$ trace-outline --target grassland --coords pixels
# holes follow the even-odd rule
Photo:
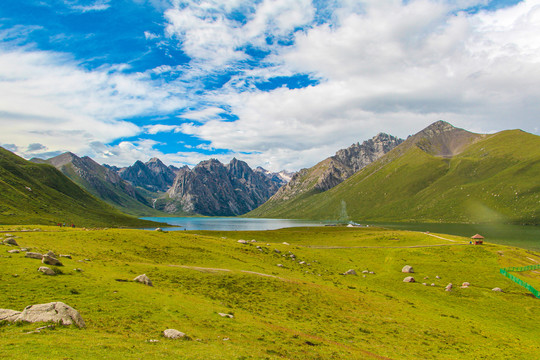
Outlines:
[[[405,142],[374,163],[362,169],[344,182],[329,190],[321,193],[304,193],[288,200],[272,199],[248,214],[247,217],[263,217],[313,219],[335,219],[360,221],[397,221],[418,222],[491,223],[540,224],[540,189],[538,182],[540,175],[540,137],[517,130],[510,130],[487,136],[463,149],[461,153],[452,157],[437,156],[423,150],[418,144],[414,145]]]
[[[540,263],[540,254],[522,249],[490,244],[479,246],[468,245],[468,239],[440,234],[444,239],[416,232],[350,228],[297,228],[260,232],[157,232],[119,229],[93,230],[42,227],[40,232],[14,232],[20,245],[39,252],[53,251],[72,255],[73,259],[62,259],[65,266],[57,268],[63,273],[52,278],[38,273],[39,260],[25,258],[23,254],[9,254],[7,246],[0,246],[0,307],[21,310],[29,304],[62,301],[79,310],[87,325],[85,329],[58,327],[35,334],[26,334],[40,325],[0,323],[0,358],[16,359],[130,359],[153,358],[190,359],[537,359],[540,348],[540,301],[498,273],[500,267]],[[191,340],[167,340],[160,335],[168,327],[187,333]],[[404,283],[401,268],[406,264],[414,266],[417,283]],[[116,279],[130,280],[144,272],[154,281],[154,287]],[[540,277],[533,272],[523,275],[538,283]],[[340,275],[348,269],[356,269],[358,276]],[[456,285],[451,292],[443,291],[448,282]],[[458,287],[465,280],[472,284],[467,290]],[[219,312],[235,315],[232,319],[220,317]],[[504,294],[490,291],[495,287],[504,288]],[[240,245],[239,239],[258,241]],[[361,274],[362,270],[371,270],[374,274]],[[3,230],[18,230],[4,225]],[[423,281],[437,286],[422,286]]]

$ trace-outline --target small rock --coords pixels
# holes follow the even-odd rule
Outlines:
[[[405,278],[404,278],[403,282],[407,282],[414,283],[415,281],[414,277],[410,276]]]
[[[53,251],[49,250],[45,255],[47,255],[54,258],[57,258],[57,256]]]
[[[436,285],[433,283],[432,282],[430,286],[434,287]]]
[[[294,254],[290,254],[290,256],[293,260],[296,256]]]
[[[367,270],[362,271],[363,274],[367,274],[370,272]]]
[[[20,251],[22,252],[26,252],[30,250],[27,248],[21,248]]]
[[[6,252],[11,253],[20,253],[20,250],[16,249],[11,249],[13,250],[9,250]]]
[[[47,267],[41,266],[43,267],[39,267],[38,270],[46,275],[49,275],[52,276],[57,274],[51,269]]]
[[[285,242],[281,243],[284,245],[289,245],[289,243]]]
[[[424,279],[429,279],[429,277],[427,276],[425,276]]]
[[[59,260],[54,257],[47,255],[43,255],[42,259],[42,263],[55,266],[63,266],[63,265]]]
[[[350,269],[348,270],[344,273],[342,274],[345,275],[357,275],[356,271],[354,269]]]
[[[150,339],[146,341],[150,343],[156,343],[160,341],[156,339]]]
[[[437,275],[435,278],[437,279],[441,279],[441,277]]]
[[[222,316],[221,317],[233,318],[235,317],[231,314],[223,313],[218,313],[218,315]]]
[[[369,274],[376,274],[372,271],[369,271]]]
[[[445,291],[451,291],[453,286],[453,285],[454,284],[450,283],[445,287]]]
[[[40,261],[43,257],[43,255],[39,253],[31,252],[27,252],[25,256],[25,257],[30,258],[39,259]]]
[[[13,238],[8,238],[3,241],[3,244],[6,244],[15,246],[19,246],[15,239]]]
[[[79,268],[75,268],[74,271],[78,272],[82,272],[83,270]]]
[[[274,252],[279,254],[280,252],[281,254],[281,251],[277,249],[274,249]]]
[[[299,264],[302,265],[306,264],[306,262],[304,261],[299,261]]]
[[[133,279],[133,281],[138,282],[144,284],[148,286],[153,286],[152,282],[146,274],[142,274]]]
[[[254,243],[258,242],[254,239],[253,239],[249,242]]]
[[[422,283],[422,285],[427,286],[427,283]]]
[[[414,270],[412,266],[408,265],[407,265],[403,267],[401,272],[404,273],[414,273]]]
[[[503,292],[503,290],[501,288],[497,287],[496,287],[492,289],[492,291],[499,292]]]
[[[240,240],[237,241],[238,243],[242,244],[246,244],[249,243],[245,240],[240,239]]]
[[[68,258],[68,259],[72,259],[72,256],[68,254],[60,254],[59,257]]]
[[[167,338],[174,339],[187,338],[185,333],[179,331],[175,329],[168,329],[163,332],[163,336]]]
[[[461,287],[462,288],[468,288],[470,285],[470,283],[468,282],[464,282]]]
[[[278,267],[283,267],[283,264],[277,264]]]
[[[160,232],[164,231],[160,228],[156,228],[155,231]]]

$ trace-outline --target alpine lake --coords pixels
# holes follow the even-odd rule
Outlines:
[[[514,246],[532,250],[540,251],[540,226],[499,224],[469,224],[447,223],[410,223],[388,222],[359,222],[363,226],[372,226],[393,229],[436,233],[470,237],[476,234],[480,234],[485,237],[485,241],[502,245]],[[198,230],[219,231],[259,231],[295,227],[313,227],[335,225],[335,221],[300,220],[288,219],[275,219],[228,217],[145,217],[141,219],[170,224],[172,226],[162,228],[166,231]]]

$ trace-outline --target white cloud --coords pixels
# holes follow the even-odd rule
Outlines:
[[[170,132],[175,131],[173,132],[178,132],[179,128],[179,126],[175,125],[169,125],[157,124],[155,125],[150,125],[144,126],[144,128],[147,134],[151,134],[153,135],[157,134],[161,132]]]
[[[291,154],[319,154],[313,158],[308,155],[293,164],[310,167],[317,161],[354,142],[364,140],[381,131],[404,137],[442,118],[460,127],[486,132],[518,127],[532,132],[537,126],[540,108],[540,42],[540,5],[535,1],[524,1],[512,7],[473,14],[456,11],[457,7],[449,2],[418,0],[404,4],[400,1],[367,1],[359,13],[348,9],[335,12],[338,17],[334,26],[324,24],[296,34],[294,46],[284,48],[274,54],[272,60],[281,72],[308,73],[321,80],[320,84],[301,89],[280,88],[269,92],[254,90],[240,92],[232,85],[208,95],[210,102],[228,104],[240,120],[226,123],[215,119],[202,124],[183,124],[182,131],[208,141],[216,148],[230,148],[234,151],[262,153],[251,158],[275,158],[273,171],[291,162]],[[468,6],[483,3],[471,1]]]
[[[215,119],[218,119],[220,114],[225,113],[225,110],[217,107],[211,107],[200,110],[187,112],[181,115],[181,117],[186,119],[195,120],[199,122],[204,122]]]
[[[88,5],[79,4],[79,1],[73,0],[71,1],[65,1],[65,3],[70,9],[78,11],[84,13],[94,11],[102,11],[106,10],[111,6],[110,4],[110,0],[98,0]]]
[[[82,70],[75,62],[65,55],[49,52],[3,48],[0,54],[0,126],[3,130],[0,134],[0,143],[15,143],[22,149],[33,143],[42,144],[52,151],[68,150],[81,153],[88,151],[88,144],[95,141],[107,143],[119,138],[134,136],[142,131],[139,127],[122,119],[152,113],[167,112],[182,106],[186,103],[163,87],[157,88],[142,74],[125,74],[113,68],[104,68],[93,71]]]

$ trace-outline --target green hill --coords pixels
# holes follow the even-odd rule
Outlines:
[[[363,220],[438,222],[498,222],[528,224],[540,224],[540,137],[518,130],[505,131],[491,135],[481,135],[454,128],[446,123],[439,122],[412,137],[377,161],[358,172],[343,183],[323,193],[302,195],[286,202],[268,202],[247,216],[364,221]]]
[[[27,161],[0,147],[0,224],[54,224],[59,223],[74,224],[78,226],[120,226],[139,227],[156,225],[153,223],[140,220],[126,215],[109,205],[96,198],[78,186],[51,165],[34,163]]]
[[[67,152],[53,158],[45,160],[35,159],[29,160],[38,163],[47,163],[55,167],[74,182],[93,195],[115,207],[125,213],[137,216],[166,216],[163,212],[153,209],[149,202],[141,192],[124,180],[115,172],[97,163],[87,156],[81,158],[71,152]]]

